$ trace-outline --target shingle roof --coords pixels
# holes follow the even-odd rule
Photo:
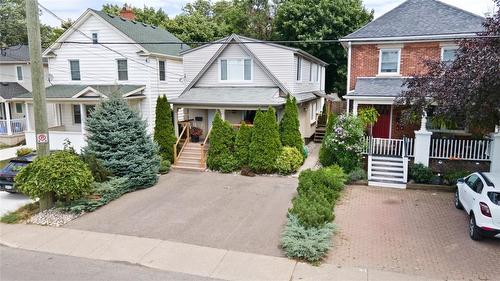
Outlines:
[[[421,36],[428,35],[440,35],[455,34],[474,33],[483,31],[482,23],[484,18],[469,12],[436,0],[408,0],[356,31],[344,37],[343,39],[378,38],[389,37]]]
[[[0,55],[0,62],[20,62],[18,61],[29,62],[30,60],[29,49],[27,45],[18,45],[16,46],[12,46],[1,50]]]
[[[7,100],[8,99],[19,96],[28,92],[27,89],[26,89],[19,84],[15,82],[0,82],[0,97],[1,97]]]
[[[223,105],[230,106],[228,105],[239,106],[262,106],[264,107],[281,105],[285,103],[285,98],[279,96],[279,89],[277,88],[229,87],[223,88],[191,88],[190,90],[179,97],[170,101],[172,104],[199,105]]]
[[[367,96],[390,97],[396,97],[400,95],[402,91],[408,89],[403,84],[406,78],[400,77],[360,77],[362,78],[357,78],[354,93],[349,93],[348,96]]]
[[[57,85],[50,86],[46,88],[46,97],[51,99],[64,98],[71,98],[86,88],[90,87],[106,96],[108,96],[114,93],[118,93],[122,95],[125,95],[144,86],[142,85],[66,85],[61,84]],[[26,93],[17,97],[18,98],[32,98],[32,93]]]
[[[184,43],[165,29],[158,27],[124,19],[118,16],[113,16],[99,10],[90,9],[95,13],[126,35],[136,42],[171,42]],[[139,44],[145,49],[150,52],[175,56],[179,56],[180,52],[190,48],[185,44]]]

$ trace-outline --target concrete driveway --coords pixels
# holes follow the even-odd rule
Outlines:
[[[28,197],[24,195],[19,193],[11,194],[7,192],[3,191],[0,191],[0,216],[2,216],[7,213],[10,212],[17,210],[20,207],[32,202],[32,200],[28,198]]]
[[[104,207],[92,213],[87,214],[69,223],[65,227],[99,232],[114,233],[182,242],[199,245],[276,256],[282,256],[279,246],[280,234],[286,221],[286,214],[297,186],[297,178],[273,177],[245,177],[237,175],[203,172],[173,171],[167,175],[161,177],[158,184],[151,188],[128,194]]]
[[[480,242],[472,241],[467,235],[468,218],[464,211],[455,209],[453,202],[454,193],[405,190],[400,190],[362,186],[348,186],[345,191],[343,197],[335,209],[336,215],[335,221],[339,229],[334,239],[334,247],[330,252],[328,263],[341,266],[358,266],[449,280],[499,280],[500,274],[500,240],[487,239]]]

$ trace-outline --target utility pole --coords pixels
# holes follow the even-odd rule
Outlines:
[[[37,143],[36,148],[38,157],[43,157],[49,155],[48,125],[47,120],[46,94],[45,89],[44,75],[42,58],[39,17],[38,0],[25,0],[26,16],[27,29],[28,33],[29,49],[31,65],[32,88],[34,111],[34,118],[36,138]],[[40,210],[50,209],[54,204],[54,194],[50,193],[45,193],[40,199]]]

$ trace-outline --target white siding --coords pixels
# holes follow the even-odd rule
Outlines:
[[[298,56],[294,56],[294,67],[293,65],[294,82],[292,90],[293,92],[298,93],[312,91],[316,91],[321,90],[324,86],[324,78],[320,79],[318,82],[314,79],[315,75],[316,67],[317,64],[310,61],[303,57],[302,58],[302,77],[301,81],[296,81],[296,68]],[[312,81],[309,81],[309,70],[312,64],[312,68],[313,66],[312,73]],[[324,67],[320,67],[321,71]]]
[[[220,44],[213,44],[185,54],[183,57],[184,66],[183,64],[185,79],[185,87],[190,83],[213,56],[221,46]]]
[[[0,82],[16,82],[18,83],[29,91],[32,89],[31,82],[31,69],[30,65],[26,63],[14,64],[9,63],[7,64],[0,64]],[[19,66],[22,68],[23,78],[22,80],[17,80],[17,66]],[[47,65],[44,65],[44,71],[45,85],[48,86],[49,84],[47,79],[48,75]]]

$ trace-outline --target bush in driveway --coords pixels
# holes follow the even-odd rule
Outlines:
[[[172,111],[169,103],[166,96],[159,96],[157,100],[155,116],[154,140],[156,141],[159,146],[159,152],[162,158],[171,162],[173,161],[173,146],[176,142],[176,139],[172,117]]]
[[[298,109],[295,98],[292,98],[289,96],[286,101],[284,109],[284,113],[279,125],[280,140],[283,146],[295,147],[298,151],[302,153],[304,157],[304,142],[301,134],[299,129],[300,125],[298,115],[299,117]]]
[[[292,200],[293,207],[288,211],[292,214],[295,215],[303,226],[308,227],[322,227],[326,223],[330,222],[334,219],[332,203],[327,199],[323,193],[308,192],[304,194],[300,194]]]
[[[245,167],[249,165],[250,158],[249,157],[249,149],[253,132],[253,128],[247,125],[242,120],[240,128],[237,133],[235,145],[235,153],[237,158],[239,162],[240,167]]]
[[[410,173],[410,178],[414,180],[417,183],[426,184],[430,183],[433,177],[433,173],[431,169],[427,167],[420,163],[416,164],[413,164],[410,168],[409,175]]]
[[[303,260],[314,263],[319,262],[327,253],[331,245],[331,237],[335,229],[334,225],[331,223],[327,223],[318,228],[314,227],[307,228],[301,224],[298,218],[292,214],[289,213],[287,223],[281,237],[281,245],[287,257]]]
[[[343,171],[343,169],[337,165],[332,166],[313,171],[314,170],[308,170],[302,171],[299,176],[299,180],[298,191],[299,195],[310,193],[310,192],[323,194],[328,201],[333,205],[335,201],[339,196],[340,192],[344,186],[347,179],[347,177]]]
[[[354,182],[367,179],[367,174],[365,170],[363,168],[357,167],[348,174],[349,182]]]
[[[137,188],[150,186],[156,183],[160,163],[160,159],[157,146],[152,139],[147,133],[145,121],[141,119],[138,113],[129,108],[126,101],[116,94],[112,94],[109,99],[105,99],[101,103],[97,105],[94,111],[87,121],[87,146],[85,151],[94,155],[116,176],[121,177],[127,177],[132,185]]]
[[[263,112],[259,110],[255,115],[252,139],[250,146],[250,161],[249,165],[251,169],[257,173],[274,173],[276,166],[276,160],[281,151],[282,147],[275,114],[275,111],[271,106],[267,111]]]
[[[297,148],[293,147],[286,147],[286,146],[282,148],[281,154],[278,157],[276,161],[276,167],[279,173],[285,175],[291,174],[296,172],[303,162],[303,155]]]
[[[210,135],[210,144],[207,157],[207,165],[209,169],[228,173],[238,169],[239,163],[234,154],[234,149],[236,134],[230,123],[222,119],[219,112],[217,112],[212,123],[212,129]]]
[[[56,151],[44,157],[38,157],[31,163],[24,168],[16,175],[15,180],[16,187],[23,193],[34,199],[38,198],[47,193],[53,193],[58,198],[64,200],[71,200],[80,198],[91,191],[91,185],[93,181],[92,173],[84,162],[76,155],[68,151]]]

